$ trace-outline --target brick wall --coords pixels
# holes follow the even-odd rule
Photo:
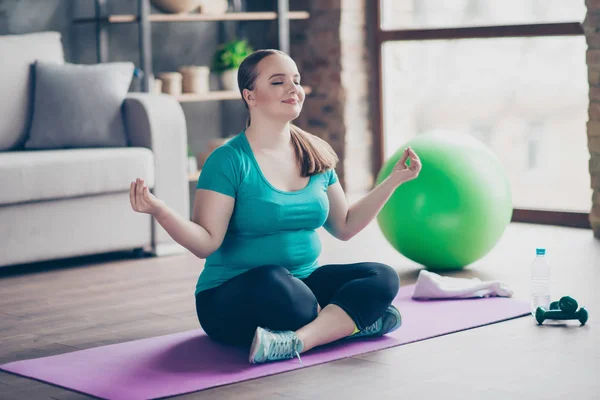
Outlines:
[[[368,101],[369,89],[369,69],[366,27],[366,0],[311,0],[300,2],[297,8],[310,10],[311,18],[307,21],[296,21],[291,23],[291,53],[302,74],[302,80],[313,88],[313,93],[307,98],[302,114],[296,122],[302,128],[328,141],[337,153],[341,161],[337,169],[340,180],[347,191],[362,191],[370,189],[373,182],[373,174],[371,168],[372,131],[370,126]],[[294,1],[290,6],[294,10]]]
[[[588,145],[590,153],[589,170],[591,178],[591,186],[593,190],[592,207],[590,214],[590,221],[596,237],[600,238],[600,0],[586,0],[587,10],[587,14],[584,23],[584,30],[588,47],[586,58],[588,69],[588,81],[590,86],[589,95],[589,120],[587,126]]]

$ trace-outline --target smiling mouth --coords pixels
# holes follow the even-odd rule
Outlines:
[[[286,100],[282,102],[284,103],[294,105],[294,104],[298,104],[298,101],[293,99],[289,99],[291,100]]]

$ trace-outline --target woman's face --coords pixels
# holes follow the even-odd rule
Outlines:
[[[291,121],[298,117],[301,111],[305,96],[304,90],[300,84],[300,76],[295,62],[290,58],[286,56],[277,54],[272,54],[261,60],[257,65],[258,76],[255,82],[254,90],[250,91],[245,88],[244,95],[249,106],[251,112],[257,112],[266,116],[280,120]]]

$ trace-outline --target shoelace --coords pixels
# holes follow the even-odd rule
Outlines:
[[[304,365],[303,364],[302,359],[300,357],[300,353],[299,355],[298,351],[295,350],[294,352],[297,357],[298,357],[300,364]]]
[[[275,340],[273,340],[269,349],[269,354],[268,358],[277,360],[283,358],[290,358],[289,356],[290,354],[297,356],[301,364],[303,364],[299,352],[297,351],[297,347],[298,339],[290,334],[282,333],[271,333],[275,336]]]
[[[381,318],[376,321],[376,322],[369,326],[364,328],[365,329],[359,333],[361,333],[365,334],[376,333],[381,329],[382,321],[382,319]]]

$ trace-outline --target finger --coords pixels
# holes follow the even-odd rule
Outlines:
[[[421,165],[421,161],[418,157],[412,156],[410,158],[411,165],[413,164],[417,164]]]
[[[135,211],[136,204],[135,199],[135,194],[134,189],[135,191],[135,186],[134,182],[131,182],[130,184],[130,188],[129,195],[131,204]]]
[[[140,205],[140,199],[138,193],[138,188],[139,184],[137,179],[136,182],[134,184],[133,194],[135,207],[136,207],[136,211],[139,211]]]
[[[409,155],[409,148],[405,149],[400,159],[399,163],[401,164],[405,164],[407,159],[408,159]]]
[[[418,161],[419,157],[415,151],[409,147],[408,150],[409,154],[411,158],[416,158]]]
[[[143,181],[142,179],[138,179],[137,188],[137,194],[136,192],[138,204],[141,206],[144,199],[143,198],[143,190],[144,186]]]

